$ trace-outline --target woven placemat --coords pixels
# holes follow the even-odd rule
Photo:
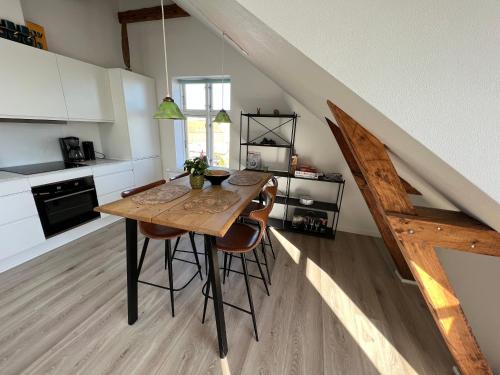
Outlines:
[[[233,174],[228,180],[228,182],[234,185],[245,186],[255,185],[255,184],[259,183],[262,179],[262,175],[257,172],[243,171],[238,171]]]
[[[163,204],[174,200],[186,194],[192,190],[188,187],[182,185],[167,184],[143,192],[132,196],[132,200],[137,204],[146,205]]]
[[[219,191],[203,192],[198,196],[187,200],[183,205],[183,209],[201,214],[207,213],[212,214],[224,212],[240,200],[240,196],[234,192],[226,190],[217,190]]]

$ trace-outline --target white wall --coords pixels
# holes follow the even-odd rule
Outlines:
[[[350,174],[337,146],[333,144],[333,136],[328,128],[307,110],[248,62],[242,55],[227,44],[225,58],[225,74],[231,75],[232,91],[232,99],[230,115],[232,119],[230,162],[232,168],[238,168],[239,136],[239,111],[255,111],[256,107],[261,107],[262,112],[270,112],[276,108],[282,113],[295,111],[302,116],[299,120],[296,141],[296,149],[303,160],[329,171],[339,171],[347,177],[345,196],[339,228],[342,230],[373,235],[379,235],[377,230],[362,198]],[[220,74],[220,55],[221,43],[220,38],[193,17],[166,21],[169,69],[170,77],[189,76],[207,76]],[[161,22],[154,21],[129,25],[129,34],[132,70],[151,76],[156,79],[159,99],[165,96],[165,84],[161,45]],[[176,167],[174,130],[172,124],[162,120],[161,127],[162,159],[164,167],[171,170]],[[307,192],[318,200],[332,200],[332,196],[335,192],[333,184],[295,181],[293,185],[293,193]]]
[[[268,1],[264,0],[236,0],[299,50],[369,103],[494,199],[500,203],[500,146],[500,122],[500,70],[491,62],[500,60],[498,41],[500,37],[500,2],[488,0],[479,3],[467,1],[437,1],[386,0],[379,2],[363,0],[344,1],[340,0],[316,0],[313,5],[299,0]],[[479,162],[483,168],[476,168]]]
[[[21,0],[25,20],[34,22],[44,27],[46,34],[48,49],[53,52],[108,68],[124,67],[121,50],[121,38],[120,25],[117,20],[118,0]]]
[[[0,0],[0,18],[9,20],[17,24],[24,24],[23,12],[21,7],[20,0]]]
[[[79,137],[81,141],[94,141],[94,146],[96,151],[102,151],[98,124],[90,123],[57,124],[31,123],[4,123],[0,122],[0,167],[48,162],[53,161],[62,160],[62,155],[57,138],[69,136],[75,136]]]

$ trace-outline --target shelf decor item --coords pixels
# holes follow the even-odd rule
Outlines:
[[[32,22],[27,21],[26,26],[34,36],[34,46],[39,49],[48,50],[46,38],[45,33],[43,26],[37,24]]]
[[[222,32],[222,47],[221,68],[221,97],[222,95],[221,102],[221,108],[214,120],[215,123],[228,123],[230,124],[232,122],[229,116],[225,110],[224,109],[224,43],[225,32]]]
[[[306,232],[309,232],[323,234],[327,231],[327,224],[328,220],[327,213],[323,211],[315,211],[307,210],[296,208],[293,215],[292,222],[292,228]]]
[[[260,169],[261,167],[261,156],[260,152],[248,152],[247,157],[247,168],[250,169]]]
[[[199,189],[203,188],[204,183],[205,173],[208,168],[208,164],[205,158],[198,157],[186,160],[184,164],[184,170],[190,173],[190,184],[193,189]]]
[[[314,200],[309,196],[305,195],[299,198],[299,203],[306,206],[310,206],[314,204]]]
[[[160,0],[161,5],[162,19],[163,42],[164,60],[165,69],[166,85],[166,92],[167,96],[163,100],[153,118],[156,119],[178,119],[182,120],[186,118],[182,113],[177,105],[170,95],[168,80],[169,80],[167,64],[167,51],[166,47],[165,24],[164,9],[163,0]]]

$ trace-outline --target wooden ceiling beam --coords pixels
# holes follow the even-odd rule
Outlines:
[[[139,22],[159,20],[162,20],[161,6],[154,6],[156,7],[144,8],[120,12],[118,13],[118,17],[119,23],[124,24]],[[179,18],[184,17],[188,17],[191,15],[176,4],[172,4],[170,5],[165,5],[164,7],[165,19]]]
[[[457,297],[438,258],[432,245],[427,242],[404,242],[403,251],[413,273],[425,301],[450,351],[463,375],[494,375],[487,362],[475,338]]]
[[[388,220],[394,232],[401,241],[405,242],[430,243],[437,248],[445,248],[454,249],[479,254],[500,257],[500,234],[488,227],[481,224],[478,224],[466,215],[459,213],[453,217],[449,218],[438,217],[402,215],[397,213],[387,213]]]
[[[407,194],[416,195],[422,195],[422,193],[414,187],[408,182],[406,180],[399,176],[401,182],[403,186],[403,187]]]
[[[325,118],[352,173],[357,184],[368,207],[391,257],[395,264],[396,268],[402,277],[406,279],[413,280],[413,276],[402,254],[397,241],[393,235],[390,228],[386,222],[383,215],[377,206],[376,200],[369,188],[357,162],[346,141],[341,131],[330,119]]]
[[[391,252],[391,239],[397,243],[402,255],[412,273],[432,315],[448,347],[463,375],[492,375],[493,373],[480,349],[473,333],[462,310],[459,299],[455,294],[435,251],[439,247],[448,248],[496,256],[500,256],[500,234],[465,214],[453,211],[414,207],[409,200],[404,184],[398,176],[383,144],[352,118],[328,100],[327,102],[339,125],[340,130],[328,119],[328,123],[334,134],[359,187],[378,226],[384,229],[380,231],[387,246]]]
[[[328,100],[327,103],[337,122],[342,132],[361,171],[374,195],[384,211],[391,211],[409,214],[415,214],[415,211],[408,197],[401,181],[390,159],[383,143],[381,142],[346,113]]]

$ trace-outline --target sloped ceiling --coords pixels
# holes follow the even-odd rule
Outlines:
[[[177,0],[178,4],[209,27],[224,31],[244,49],[248,52],[247,58],[255,65],[321,120],[326,116],[331,117],[325,102],[329,98],[356,119],[383,141],[397,157],[403,161],[412,171],[442,194],[456,206],[481,220],[496,229],[500,231],[500,184],[491,184],[491,180],[499,182],[500,176],[500,147],[489,139],[485,140],[484,145],[491,147],[497,145],[497,154],[492,149],[493,160],[482,160],[482,150],[467,147],[462,138],[452,133],[445,137],[443,131],[432,133],[444,144],[447,151],[451,150],[456,154],[466,153],[466,157],[474,160],[474,163],[454,164],[444,151],[438,156],[440,150],[432,137],[425,139],[421,137],[417,139],[419,132],[411,132],[403,126],[399,126],[367,101],[360,90],[357,94],[337,78],[295,47],[243,6],[237,0]],[[295,27],[305,36],[315,24],[293,23],[294,19],[290,18],[290,27]],[[482,134],[483,137],[499,138],[499,134],[493,129],[493,134]],[[329,35],[322,35],[322,43],[328,43]],[[471,180],[464,177],[464,167],[471,171],[467,175]],[[391,106],[399,106],[406,103],[393,101]],[[485,173],[488,178],[472,178]],[[396,96],[404,97],[405,92],[398,92]],[[347,64],[355,64],[355,60],[343,62]],[[427,123],[421,126],[436,126],[436,124]],[[404,109],[398,108],[398,113],[404,113]],[[471,165],[477,166],[472,172]],[[389,103],[385,102],[381,107],[385,107]],[[400,115],[402,121],[408,119]],[[364,71],[365,80],[369,78]],[[465,159],[462,155],[457,161]],[[440,120],[447,116],[444,113]],[[317,39],[313,44],[317,45]]]

